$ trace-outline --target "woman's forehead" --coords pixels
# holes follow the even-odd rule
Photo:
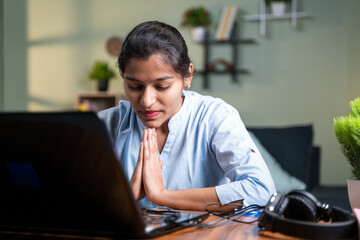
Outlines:
[[[133,58],[129,60],[125,67],[123,75],[124,78],[129,79],[139,80],[144,79],[152,80],[159,79],[168,79],[171,77],[179,77],[180,75],[174,70],[172,66],[164,62],[161,56],[157,55],[153,55],[148,58]]]

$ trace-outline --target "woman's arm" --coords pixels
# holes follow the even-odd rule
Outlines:
[[[231,211],[238,207],[242,204],[242,200],[234,202],[238,205],[221,205],[218,198],[214,187],[210,187],[208,188],[199,188],[193,189],[175,190],[171,191],[166,189],[162,191],[158,192],[158,195],[154,194],[150,200],[156,204],[166,206],[177,209],[190,210],[197,210],[204,211],[207,204],[218,203],[218,205],[211,205],[206,208],[212,211]]]
[[[215,158],[225,175],[231,182],[216,186],[216,193],[221,203],[228,203],[240,199],[244,199],[244,205],[248,206],[254,204],[265,206],[271,196],[276,190],[271,175],[261,154],[252,140],[237,111],[235,109],[227,114],[222,114],[220,109],[218,116],[214,114],[212,118],[215,122],[216,127],[211,139],[210,147],[215,156]]]

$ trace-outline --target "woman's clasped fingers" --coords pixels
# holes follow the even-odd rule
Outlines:
[[[147,129],[147,140],[144,141],[144,157],[143,176],[144,188],[147,195],[150,201],[156,202],[157,198],[161,196],[160,192],[165,189],[162,176],[161,169],[162,165],[159,159],[157,143],[157,138],[154,129]]]
[[[143,176],[142,178],[143,172],[142,174],[143,166],[143,159],[144,153],[143,155],[144,150],[143,143],[141,143],[140,146],[137,164],[134,171],[132,176],[130,180],[130,185],[132,189],[133,194],[135,199],[138,200],[142,199],[145,195],[145,193],[143,185]]]

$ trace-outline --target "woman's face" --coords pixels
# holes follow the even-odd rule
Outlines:
[[[158,128],[163,127],[167,128],[167,124],[170,118],[178,112],[182,105],[183,100],[182,95],[184,85],[191,82],[192,77],[183,79],[180,73],[175,72],[172,66],[165,63],[160,54],[153,54],[148,59],[138,58],[132,58],[126,65],[123,73],[124,85],[124,89],[129,101],[144,125],[149,128]],[[193,67],[191,63],[189,70],[192,72]]]

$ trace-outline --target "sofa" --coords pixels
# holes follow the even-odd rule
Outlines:
[[[302,125],[280,127],[247,127],[250,134],[268,166],[274,180],[277,190],[285,194],[289,191],[296,189],[306,190],[312,193],[320,202],[330,204],[330,206],[335,206],[340,207],[346,210],[351,211],[350,203],[349,203],[346,186],[321,186],[319,181],[320,175],[321,147],[313,145],[313,139],[314,133],[312,124]]]

